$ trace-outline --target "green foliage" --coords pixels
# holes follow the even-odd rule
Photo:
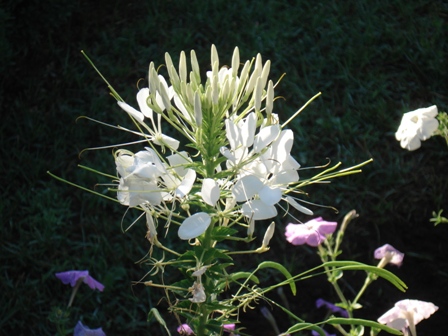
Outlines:
[[[139,79],[145,77],[150,59],[162,65],[165,51],[175,54],[195,48],[202,70],[208,65],[210,44],[215,43],[221,55],[229,55],[237,44],[244,60],[260,52],[264,59],[272,59],[271,73],[275,79],[287,73],[275,91],[284,98],[276,101],[275,110],[284,121],[315,93],[322,91],[322,96],[303,112],[290,127],[294,129],[298,161],[305,167],[326,163],[325,157],[348,166],[373,157],[374,161],[361,175],[336,180],[331,184],[310,189],[310,201],[335,206],[342,212],[354,208],[361,214],[363,222],[347,232],[345,254],[367,258],[375,246],[397,238],[414,256],[408,259],[425,268],[423,273],[402,267],[415,282],[430,273],[432,281],[446,281],[445,239],[445,226],[438,226],[439,236],[435,237],[432,225],[425,227],[432,210],[444,207],[444,194],[448,188],[446,145],[441,139],[430,139],[415,153],[402,151],[393,135],[404,111],[434,104],[446,111],[448,69],[446,62],[448,47],[446,32],[448,9],[444,1],[370,1],[323,3],[306,1],[296,2],[270,0],[260,3],[252,1],[157,1],[128,3],[121,1],[31,1],[5,0],[0,11],[0,67],[2,71],[0,101],[2,107],[0,180],[2,199],[0,203],[2,251],[0,258],[1,281],[0,326],[3,334],[53,335],[58,328],[48,319],[55,307],[64,307],[71,289],[57,281],[53,273],[75,268],[87,269],[107,286],[104,294],[80,289],[65,330],[71,330],[79,318],[91,327],[102,326],[107,333],[120,335],[164,332],[162,328],[146,323],[147,312],[157,304],[156,290],[130,285],[148,271],[144,265],[135,264],[149,249],[143,225],[137,225],[123,236],[121,229],[134,221],[132,212],[125,215],[122,207],[53,180],[45,171],[104,193],[107,188],[97,184],[107,180],[77,167],[78,163],[115,175],[110,150],[86,152],[78,158],[81,149],[133,141],[129,135],[76,118],[82,115],[127,127],[129,122],[80,53],[84,49],[126,101],[133,102]],[[270,253],[287,261],[287,269],[293,274],[307,265],[306,250],[300,255],[285,244],[283,237],[274,237]],[[390,306],[390,291],[376,291],[371,319]],[[332,217],[333,212],[318,208],[316,213]],[[178,322],[171,320],[166,322],[172,331]],[[258,260],[243,260],[254,267]],[[311,176],[304,169],[302,177]],[[278,251],[290,253],[282,257]]]

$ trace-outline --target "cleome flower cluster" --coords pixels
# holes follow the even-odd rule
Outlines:
[[[299,179],[298,170],[301,166],[291,155],[294,138],[293,132],[280,124],[278,116],[273,113],[274,93],[274,83],[269,79],[270,61],[263,62],[260,55],[240,66],[239,49],[235,48],[230,67],[220,67],[217,49],[212,45],[211,54],[211,70],[206,73],[206,82],[202,83],[195,52],[191,51],[191,70],[188,72],[185,52],[181,52],[178,70],[174,66],[169,53],[165,57],[169,80],[158,74],[153,63],[149,65],[148,87],[140,89],[137,95],[138,110],[118,98],[118,105],[131,116],[139,130],[136,134],[144,138],[146,146],[136,153],[123,149],[117,150],[114,155],[118,176],[117,197],[121,204],[146,211],[150,239],[156,239],[159,219],[164,219],[168,227],[173,222],[179,225],[178,236],[183,240],[198,238],[212,225],[231,226],[238,224],[247,227],[249,236],[253,233],[253,222],[276,217],[278,213],[276,205],[283,201],[286,206],[291,206],[310,216],[313,212],[301,205],[293,195]],[[173,136],[165,134],[166,130],[175,132],[187,140],[177,140]]]

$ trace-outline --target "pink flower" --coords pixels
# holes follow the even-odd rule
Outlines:
[[[194,335],[194,333],[193,331],[188,324],[183,324],[177,328],[177,332],[182,335]]]
[[[81,281],[85,283],[92,289],[97,289],[101,292],[103,291],[105,286],[90,276],[88,270],[82,271],[73,270],[69,271],[57,273],[54,275],[59,279],[65,284],[69,284],[73,287],[75,287],[77,283]]]
[[[235,330],[235,324],[227,324],[223,325],[224,332],[225,331],[230,332]]]
[[[381,316],[378,320],[379,323],[385,324],[393,328],[404,332],[406,328],[410,329],[412,335],[416,336],[415,325],[421,321],[427,318],[439,309],[433,303],[416,300],[412,300],[406,299],[407,300],[402,300],[395,303],[394,307]]]
[[[177,328],[177,332],[182,335],[194,335],[194,333],[193,331],[188,324],[183,324]],[[224,324],[223,327],[224,331],[227,332],[231,333],[231,335],[235,335],[232,333],[235,329],[235,324]]]
[[[385,264],[389,263],[397,266],[401,266],[404,257],[404,253],[401,252],[396,249],[392,246],[388,244],[386,244],[374,250],[374,258],[377,259],[385,259]]]
[[[323,220],[322,217],[318,217],[307,222],[303,224],[293,224],[291,223],[286,226],[285,234],[287,241],[294,245],[300,245],[307,244],[314,247],[319,245],[326,239],[326,235],[331,234],[335,231],[337,226],[337,222],[328,222]]]

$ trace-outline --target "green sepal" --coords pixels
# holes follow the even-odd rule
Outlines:
[[[167,326],[165,321],[162,317],[159,312],[156,308],[152,308],[148,314],[147,321],[149,322],[151,321],[153,317],[159,322],[159,324],[163,326],[169,336],[171,336],[171,334]]]

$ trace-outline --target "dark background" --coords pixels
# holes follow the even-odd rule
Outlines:
[[[314,208],[315,212],[328,220],[340,220],[347,211],[355,208],[360,216],[349,229],[341,258],[375,263],[372,254],[376,247],[388,242],[406,254],[402,268],[389,267],[408,284],[409,290],[403,294],[381,279],[371,286],[361,301],[364,307],[358,316],[375,320],[398,300],[409,298],[433,302],[441,308],[436,314],[418,326],[419,336],[441,334],[445,330],[448,300],[447,225],[434,226],[429,221],[432,211],[447,208],[447,146],[443,139],[431,138],[414,153],[401,149],[394,136],[403,112],[435,104],[446,112],[448,95],[447,36],[448,6],[446,1],[359,1],[355,2],[263,1],[66,1],[1,1],[0,12],[0,104],[2,112],[0,154],[1,274],[0,335],[43,335],[56,333],[55,309],[63,309],[70,295],[70,289],[55,278],[54,273],[71,269],[89,269],[91,275],[106,285],[104,294],[81,288],[65,324],[70,331],[79,319],[91,327],[102,326],[108,335],[163,334],[159,326],[146,322],[148,310],[158,304],[161,293],[131,283],[142,278],[149,269],[136,263],[148,250],[144,227],[135,227],[126,234],[122,233],[121,224],[125,208],[50,178],[46,170],[90,189],[105,179],[77,167],[79,163],[114,175],[114,165],[110,150],[88,152],[78,156],[83,148],[116,144],[131,140],[128,135],[76,118],[84,115],[116,125],[130,125],[101,80],[79,52],[84,50],[123,98],[134,107],[137,81],[146,76],[149,62],[164,64],[164,52],[170,52],[176,65],[180,51],[196,50],[202,70],[208,68],[211,43],[217,46],[222,64],[230,63],[234,46],[240,47],[241,61],[259,54],[272,61],[271,77],[274,81],[286,73],[275,94],[284,98],[276,101],[275,110],[284,121],[320,90],[323,95],[288,126],[295,131],[294,155],[304,167],[342,161],[344,168],[373,157],[374,162],[363,169],[363,173],[307,189],[311,202],[338,207],[338,214],[326,208]],[[289,218],[280,219],[270,252],[255,260],[240,260],[244,267],[252,268],[262,260],[280,260],[295,274],[317,264],[314,249],[289,246],[281,233]],[[323,312],[314,309],[314,301],[320,297],[330,301],[337,299],[323,277],[298,283],[298,296],[287,296],[293,313],[316,322]],[[269,334],[271,329],[257,308],[242,317],[250,335]],[[360,288],[365,275],[346,273],[343,280],[345,291]],[[282,313],[273,310],[280,328],[285,331],[290,323]],[[175,321],[168,314],[167,319],[175,330]],[[274,279],[266,274],[266,283]]]

